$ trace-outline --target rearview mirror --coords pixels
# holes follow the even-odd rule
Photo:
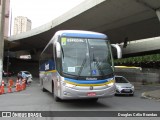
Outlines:
[[[117,57],[118,59],[122,58],[122,52],[121,47],[117,44],[111,44],[112,47],[116,48],[117,52]]]

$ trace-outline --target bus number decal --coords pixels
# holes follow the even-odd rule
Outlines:
[[[66,45],[66,38],[62,38],[61,40],[61,44],[64,45]]]
[[[68,72],[75,72],[75,67],[68,67]]]

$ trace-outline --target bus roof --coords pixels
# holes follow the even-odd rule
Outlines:
[[[77,30],[59,30],[61,31],[57,31],[55,35],[59,35],[63,37],[73,37],[88,38],[92,38],[103,39],[107,39],[108,38],[107,35],[101,33],[89,31]]]

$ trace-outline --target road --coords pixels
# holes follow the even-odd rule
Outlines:
[[[0,111],[160,111],[160,102],[156,101],[157,100],[152,100],[141,98],[141,93],[149,89],[156,89],[160,88],[159,86],[155,87],[156,86],[139,87],[136,91],[134,96],[133,97],[129,96],[115,96],[111,98],[105,98],[99,99],[97,103],[95,103],[83,100],[66,100],[59,102],[55,102],[51,93],[47,92],[42,92],[39,82],[36,78],[31,85],[25,90],[20,92],[7,93],[2,95],[0,95]],[[63,119],[68,119],[64,117],[63,117]],[[96,118],[97,117],[93,118],[96,119]],[[56,118],[59,119],[61,118]]]

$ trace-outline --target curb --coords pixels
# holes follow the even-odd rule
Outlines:
[[[157,98],[152,96],[147,93],[149,92],[144,92],[141,94],[141,98],[148,99],[152,100],[152,99],[157,101],[160,102],[160,98]]]

